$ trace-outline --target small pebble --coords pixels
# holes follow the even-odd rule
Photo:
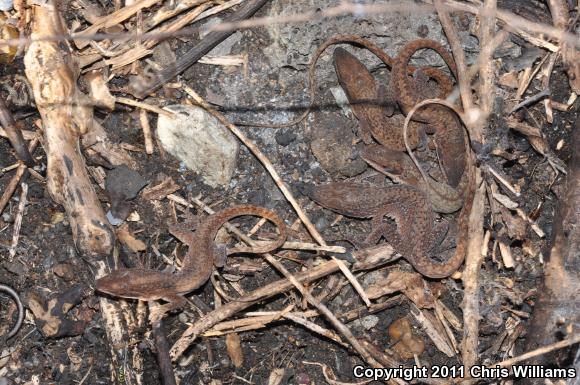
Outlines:
[[[288,146],[291,143],[296,140],[297,136],[296,134],[289,130],[285,130],[287,131],[280,131],[275,135],[275,139],[278,144],[284,147]]]
[[[429,29],[427,25],[423,24],[421,24],[417,29],[417,35],[422,38],[426,38],[427,37],[429,33]]]
[[[114,217],[110,210],[108,211],[106,215],[107,218],[111,225],[115,226],[119,226],[123,221],[122,219],[117,219],[119,218]]]

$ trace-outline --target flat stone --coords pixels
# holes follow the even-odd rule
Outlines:
[[[239,147],[239,143],[232,133],[215,118],[200,107],[187,105],[171,105],[163,108],[171,112],[175,112],[174,116],[160,115],[158,120],[157,135],[164,149],[184,163],[186,167],[200,174],[206,184],[212,187],[222,186],[227,187],[235,169]]]

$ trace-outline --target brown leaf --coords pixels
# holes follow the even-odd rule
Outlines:
[[[241,341],[238,333],[231,333],[226,335],[226,344],[227,352],[234,366],[237,368],[241,367],[243,363],[243,353],[241,347]]]
[[[134,237],[132,233],[131,234],[126,223],[117,229],[116,233],[119,240],[128,247],[131,251],[135,252],[142,251],[146,250],[146,244],[142,241]]]

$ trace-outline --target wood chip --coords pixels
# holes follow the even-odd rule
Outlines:
[[[164,199],[169,195],[181,189],[181,188],[171,177],[167,177],[160,183],[153,186],[148,186],[144,188],[141,194],[144,199],[149,200],[160,200]]]

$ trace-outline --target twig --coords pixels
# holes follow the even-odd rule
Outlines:
[[[230,122],[224,115],[214,109],[193,90],[189,87],[184,85],[183,88],[194,100],[199,105],[216,118],[230,130],[235,135],[241,140],[263,165],[270,174],[278,187],[292,206],[310,234],[320,245],[326,245],[326,243],[316,229],[292,195],[267,157],[255,146],[253,142],[249,140],[241,130]]]
[[[19,160],[23,161],[26,165],[30,167],[34,165],[34,160],[31,155],[25,142],[21,130],[17,126],[16,122],[3,100],[0,99],[0,124],[4,129],[7,136]]]
[[[215,310],[205,315],[187,329],[177,341],[171,349],[170,354],[174,360],[180,356],[197,338],[202,333],[221,321],[249,307],[253,306],[256,302],[261,301],[294,288],[293,284],[288,279],[283,279],[268,284],[248,294],[234,302],[230,302]],[[390,262],[397,256],[391,246],[387,247],[376,247],[369,250],[354,251],[353,256],[358,261],[356,265],[361,269],[372,269]],[[333,261],[327,261],[316,267],[296,274],[295,279],[306,284],[338,271],[340,267]]]
[[[524,75],[522,81],[521,81],[517,91],[516,90],[516,95],[515,99],[516,101],[520,100],[523,95],[528,88],[532,81],[535,77],[542,67],[551,56],[555,54],[549,53],[545,55],[535,67],[533,71],[529,67],[524,70]]]
[[[330,323],[344,336],[351,345],[363,358],[367,362],[372,365],[379,365],[373,358],[369,356],[365,349],[360,345],[358,341],[346,326],[324,305],[317,299],[298,281],[296,277],[289,272],[283,265],[270,254],[265,253],[264,258],[281,273],[299,290],[303,297],[323,315],[327,318]],[[254,246],[255,242],[247,236],[240,234],[240,238],[250,246]],[[333,260],[340,269],[341,267],[339,263],[342,261]],[[208,207],[203,205],[205,211],[210,211]]]
[[[533,350],[518,356],[506,360],[490,364],[486,366],[489,368],[504,367],[510,367],[520,362],[528,360],[535,357],[541,356],[556,350],[560,349],[576,344],[580,342],[580,334],[576,334],[567,339],[550,344]],[[457,379],[451,379],[452,383],[456,383],[464,381],[472,377],[470,376],[468,372],[465,378]]]
[[[485,0],[480,13],[480,17],[481,21],[479,30],[480,52],[479,56],[481,60],[479,90],[479,96],[480,106],[483,112],[478,127],[479,133],[472,133],[479,141],[483,133],[481,130],[483,129],[485,122],[492,111],[495,98],[494,88],[495,84],[493,53],[493,48],[491,45],[495,31],[497,4],[497,0]]]
[[[145,150],[146,154],[151,155],[154,151],[153,143],[151,126],[150,126],[146,110],[141,109],[139,115],[140,122],[144,137]]]
[[[327,245],[323,246],[315,244],[303,242],[298,242],[286,241],[281,247],[281,249],[298,250],[318,251],[343,254],[347,252],[346,248],[342,246],[337,246]]]
[[[479,309],[479,291],[480,287],[479,278],[479,272],[483,257],[481,253],[483,238],[482,224],[484,215],[484,200],[485,186],[481,182],[480,172],[476,172],[476,189],[469,219],[469,234],[465,267],[463,272],[464,292],[464,297],[462,302],[462,306],[464,317],[464,325],[463,340],[461,344],[461,354],[465,365],[469,367],[473,366],[477,361],[478,353],[477,346],[480,314]]]
[[[508,114],[511,114],[523,107],[534,103],[546,97],[550,97],[551,93],[550,89],[548,88],[547,88],[542,91],[531,96],[519,103],[510,110]]]
[[[345,347],[349,345],[342,341],[338,335],[330,330],[324,328],[296,314],[292,313],[287,313],[283,317],[296,323],[303,326],[311,331],[327,338]]]
[[[133,3],[133,4],[124,7],[108,15],[104,16],[92,23],[90,27],[80,32],[74,33],[74,38],[87,37],[101,29],[117,25],[128,19],[141,10],[152,6],[156,4],[157,0],[142,0]],[[79,39],[76,43],[77,47],[81,49],[88,45],[88,39],[86,40]]]
[[[91,365],[87,371],[87,372],[79,382],[78,385],[83,385],[84,383],[87,379],[89,375],[90,374],[93,367],[93,365]]]
[[[165,39],[173,37],[190,37],[201,32],[228,31],[263,27],[278,24],[293,24],[319,20],[347,15],[368,15],[402,13],[432,13],[433,7],[428,4],[419,4],[412,2],[367,4],[351,3],[345,1],[334,7],[330,7],[322,11],[312,11],[299,14],[274,16],[253,18],[239,22],[225,22],[210,26],[185,28],[178,32],[164,33],[116,33],[112,34],[106,33],[100,33],[81,35],[55,34],[51,36],[28,38],[8,39],[1,41],[0,45],[17,46],[38,41],[92,41],[112,40],[119,41],[157,39]],[[501,10],[496,17],[504,23],[511,23],[504,28],[510,28],[525,37],[524,31],[537,34],[537,36],[545,36],[567,43],[580,48],[580,42],[575,34],[557,29],[547,24],[533,22],[510,12]],[[449,10],[458,10],[475,14],[479,12],[478,7],[473,5],[450,0],[446,0],[445,5]],[[558,47],[541,38],[534,38],[537,44],[541,43],[551,48],[553,52],[557,51]],[[531,38],[528,32],[527,38]]]
[[[443,0],[435,0],[434,3],[442,26],[444,30],[452,50],[454,60],[457,66],[457,73],[460,92],[464,110],[470,115],[473,108],[473,98],[471,94],[470,78],[466,75],[468,75],[465,57],[461,43],[453,25],[453,23],[449,15],[443,6]]]
[[[498,365],[502,367],[506,367],[511,366],[519,362],[521,362],[537,356],[543,355],[552,351],[576,344],[580,342],[580,334],[576,334],[569,338],[537,349],[531,351],[516,357],[509,359],[490,365],[490,367],[494,367]]]
[[[26,172],[27,168],[26,164],[20,164],[16,170],[15,176],[13,176],[0,199],[0,214],[1,214],[12,196],[17,187],[20,180]]]
[[[162,318],[159,317],[152,320],[152,333],[155,341],[156,351],[156,356],[163,385],[176,385],[175,374],[174,374],[170,356],[169,355],[169,344],[163,330]]]
[[[142,99],[188,68],[213,48],[223,41],[235,31],[229,30],[227,31],[214,31],[205,36],[199,43],[183,55],[172,65],[164,69],[158,73],[151,79],[145,82],[134,82],[131,86],[131,93],[138,98]],[[231,16],[226,20],[229,22],[238,22],[251,16],[269,0],[248,0]]]
[[[17,187],[21,179],[25,180],[26,176],[26,170],[30,171],[26,165],[20,162],[16,169],[16,173],[10,181],[0,200],[0,215],[6,206]],[[33,154],[39,142],[38,137],[34,137],[29,143],[28,147],[28,151]]]
[[[14,257],[16,253],[16,248],[18,244],[21,226],[27,199],[28,188],[28,184],[22,181],[21,186],[21,193],[19,198],[19,202],[17,210],[13,227],[13,232],[12,243],[9,252],[10,260]]]
[[[496,13],[496,18],[504,23],[504,28],[511,30],[525,39],[530,36],[530,33],[539,36],[545,36],[560,42],[565,42],[580,48],[580,42],[577,35],[567,32],[561,29],[555,28],[551,25],[542,23],[533,22],[525,18],[508,11],[498,9]],[[454,0],[445,0],[444,4],[448,9],[453,10],[467,12],[474,14],[478,14],[480,10],[479,6]],[[559,49],[556,45],[555,50]],[[543,39],[538,39],[544,41]]]
[[[501,174],[491,167],[491,166],[487,165],[486,167],[487,171],[488,171],[500,182],[511,192],[517,197],[521,195],[514,186],[505,179]]]
[[[172,112],[162,109],[156,106],[151,105],[146,103],[123,97],[116,97],[115,100],[118,103],[124,104],[150,111],[160,115],[164,115],[170,117],[174,115]]]

